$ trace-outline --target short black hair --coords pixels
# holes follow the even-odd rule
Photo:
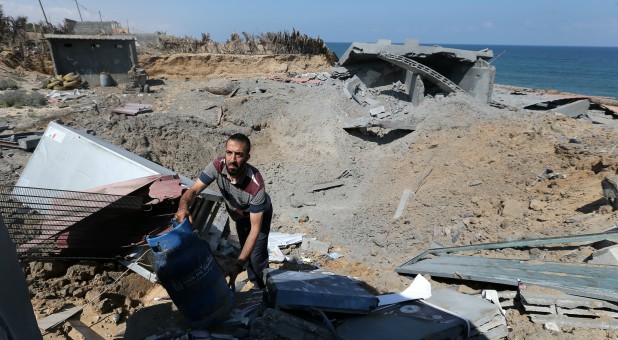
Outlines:
[[[246,146],[246,153],[249,154],[251,149],[251,143],[248,137],[245,135],[241,133],[235,133],[228,137],[226,143],[231,140],[238,142],[244,143]]]

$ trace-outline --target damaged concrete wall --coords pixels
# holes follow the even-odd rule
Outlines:
[[[340,61],[340,65],[350,68],[358,68],[359,70],[356,74],[367,87],[381,86],[397,81],[406,82],[406,70],[399,67],[394,72],[388,62],[380,62],[378,56],[381,51],[407,58],[430,68],[459,86],[477,100],[483,102],[490,102],[495,76],[495,68],[487,61],[493,57],[493,52],[489,50],[472,51],[448,48],[437,46],[420,46],[417,40],[408,40],[402,45],[393,45],[387,40],[380,40],[377,44],[359,43],[353,43],[344,54]],[[432,95],[443,92],[440,88],[427,80],[425,84],[425,94]]]
[[[50,47],[55,74],[66,74],[70,72],[77,72],[92,86],[100,86],[100,73],[108,72],[116,83],[125,83],[129,82],[128,72],[132,66],[137,66],[137,56],[135,38],[131,36],[89,36],[67,35],[46,35],[45,37]]]

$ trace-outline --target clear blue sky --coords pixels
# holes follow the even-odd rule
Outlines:
[[[164,31],[169,34],[199,37],[202,32],[209,33],[214,40],[224,41],[234,32],[256,33],[296,29],[302,33],[321,38],[328,42],[374,42],[378,39],[389,39],[395,42],[402,42],[407,38],[419,39],[422,43],[510,45],[618,46],[618,0],[440,0],[426,1],[404,0],[386,1],[346,0],[286,0],[245,0],[223,1],[193,0],[160,1],[156,0],[78,0],[84,20],[99,20],[99,10],[104,20],[116,20],[133,31],[142,32]],[[41,0],[50,21],[57,24],[65,18],[79,19],[75,0]],[[27,15],[31,21],[42,20],[42,15],[38,0],[1,1],[6,15]]]

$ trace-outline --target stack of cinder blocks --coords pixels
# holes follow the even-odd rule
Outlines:
[[[583,328],[606,329],[618,329],[618,304],[611,302],[583,297],[573,296],[558,291],[548,290],[545,292],[529,292],[523,291],[520,293],[521,303],[533,322],[545,324],[552,323],[558,326],[566,326]]]

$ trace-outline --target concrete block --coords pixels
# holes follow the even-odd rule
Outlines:
[[[331,246],[331,243],[327,242],[321,242],[314,238],[307,238],[303,237],[303,240],[301,244],[301,249],[304,250],[311,251],[323,254],[328,254],[328,252]]]
[[[35,135],[31,135],[26,137],[25,137],[18,140],[18,143],[19,147],[25,150],[33,150],[38,144],[41,138],[41,136]]]
[[[573,318],[572,317],[553,315],[539,315],[532,314],[530,317],[531,321],[535,323],[544,324],[551,322],[553,322],[561,326],[566,326],[582,328],[597,329],[605,329],[618,330],[618,320],[604,319]]]
[[[571,309],[569,308],[565,308],[557,307],[557,314],[561,315],[578,316],[607,316],[613,318],[618,319],[618,313],[605,310],[601,309],[593,309],[575,308]]]
[[[369,110],[371,116],[375,117],[385,112],[385,107],[383,106],[378,106],[380,107],[373,108]]]
[[[524,308],[526,312],[535,312],[544,313],[557,314],[557,310],[555,305],[543,306],[524,304]]]
[[[523,291],[521,294],[522,300],[522,304],[527,305],[547,306],[554,305],[565,308],[577,308],[579,307],[595,309],[602,308],[618,311],[618,305],[610,302],[606,301],[583,297],[569,295],[564,293],[559,294],[533,294]]]
[[[485,333],[497,327],[504,326],[506,326],[506,321],[505,317],[500,314],[497,314],[491,321],[484,324],[476,328],[480,334]]]
[[[583,99],[568,104],[557,107],[553,111],[563,114],[567,116],[575,118],[584,114],[587,113],[590,106],[590,101],[587,99]]]
[[[587,263],[596,264],[611,265],[618,266],[618,245],[617,245],[601,249],[592,253],[592,259]]]

